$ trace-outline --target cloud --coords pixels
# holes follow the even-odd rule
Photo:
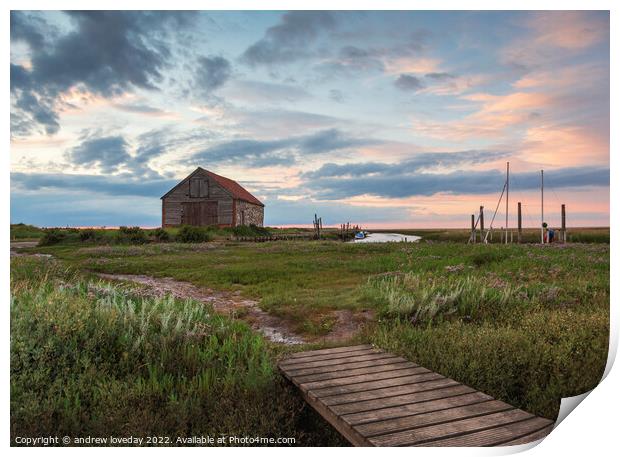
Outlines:
[[[74,88],[106,97],[119,94],[136,87],[153,90],[162,77],[162,70],[171,63],[171,51],[161,38],[169,30],[187,24],[193,14],[186,12],[90,11],[65,13],[72,22],[73,28],[49,41],[45,46],[40,46],[42,31],[47,26],[42,19],[18,12],[11,13],[11,42],[26,42],[30,48],[30,68],[20,65],[12,65],[12,83],[11,90],[15,109],[22,119],[30,119],[30,133],[42,127],[48,135],[58,132],[58,112],[62,107],[61,95]]]
[[[10,11],[10,35],[12,41],[22,41],[26,43],[32,48],[40,48],[44,46],[46,42],[46,35],[51,34],[52,30],[45,20],[38,16],[33,14],[19,11]]]
[[[113,176],[55,173],[32,173],[12,172],[11,177],[11,185],[14,190],[25,192],[36,192],[52,190],[67,192],[73,191],[78,192],[100,193],[105,195],[120,196],[160,197],[178,182],[177,180],[159,179],[141,179],[124,176]]]
[[[198,58],[198,64],[194,76],[194,84],[198,92],[204,95],[208,95],[213,91],[225,84],[232,75],[232,67],[229,61],[223,57],[217,56],[205,57],[203,56]]]
[[[135,137],[131,143],[121,135],[108,135],[102,136],[100,131],[86,131],[83,135],[81,143],[65,152],[65,157],[73,166],[95,168],[106,174],[120,173],[132,179],[137,178],[158,179],[162,176],[149,165],[150,161],[163,155],[172,150],[178,151],[183,148],[189,148],[196,142],[204,143],[210,136],[209,132],[202,130],[178,132],[169,127],[148,131]]]
[[[401,74],[398,78],[394,83],[397,88],[404,91],[416,91],[421,89],[425,86],[420,79],[412,75],[408,74]]]
[[[609,17],[609,11],[536,11],[526,15],[524,20],[519,24],[524,30],[526,38],[515,39],[499,51],[500,62],[510,65],[522,70],[529,70],[552,64],[557,64],[567,57],[586,52],[595,45],[608,41],[610,28]]]
[[[122,136],[109,136],[104,137],[88,139],[84,141],[79,145],[68,151],[66,155],[67,159],[74,164],[85,167],[97,167],[106,173],[112,173],[118,171],[121,166],[129,161],[131,157],[128,151],[128,144]]]
[[[118,103],[113,105],[115,108],[126,112],[158,117],[165,117],[172,116],[170,112],[145,104],[124,104]]]
[[[21,92],[17,98],[14,105],[17,110],[16,114],[22,119],[22,124],[14,131],[11,134],[29,134],[33,129],[32,123],[44,126],[45,133],[49,135],[57,133],[60,129],[59,116],[54,110],[51,102],[49,98],[37,94],[33,91],[27,90]]]
[[[430,196],[440,193],[457,194],[486,194],[500,191],[505,179],[504,173],[498,170],[476,171],[457,171],[443,174],[435,173],[419,173],[419,172],[395,174],[383,172],[346,179],[340,177],[334,178],[315,179],[306,183],[315,198],[327,200],[336,200],[367,195],[389,198],[403,198],[415,196]],[[574,188],[588,186],[609,186],[609,168],[580,167],[554,170],[545,175],[545,184],[553,188]],[[514,180],[519,183],[519,190],[527,190],[538,189],[540,185],[540,174],[536,172],[512,173]]]
[[[331,89],[329,92],[329,98],[333,101],[338,103],[342,103],[345,101],[345,97],[342,91],[337,89]]]
[[[194,154],[193,160],[210,163],[214,162],[237,164],[241,162],[245,165],[257,166],[290,165],[302,160],[304,156],[320,154],[338,150],[344,150],[360,146],[379,143],[376,139],[354,138],[349,136],[337,129],[329,129],[302,136],[271,140],[235,140],[216,145]]]
[[[387,176],[393,176],[436,168],[452,168],[465,165],[473,165],[492,162],[508,157],[512,152],[506,151],[468,150],[467,151],[427,153],[418,154],[412,159],[394,163],[388,163],[372,162],[341,164],[329,163],[322,165],[319,169],[304,173],[302,177],[308,179],[316,179],[330,177],[357,177],[381,174]]]
[[[294,85],[264,82],[260,81],[237,80],[226,88],[225,94],[227,98],[237,100],[247,104],[264,103],[275,105],[307,99],[312,96],[304,89]]]
[[[334,13],[327,11],[291,11],[282,15],[280,22],[267,30],[264,37],[247,48],[242,55],[242,60],[251,66],[262,65],[268,65],[276,63],[289,62],[299,59],[307,55],[309,46],[317,39],[322,32],[332,30],[336,24],[336,19]]]
[[[425,77],[428,78],[439,81],[443,81],[456,78],[455,77],[455,76],[449,73],[445,72],[433,72],[425,74]]]

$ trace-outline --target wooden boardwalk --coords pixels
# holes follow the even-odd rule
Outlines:
[[[368,345],[361,345],[296,353],[281,361],[279,367],[282,373],[299,388],[306,401],[350,442],[358,446],[491,446],[523,444],[543,438],[553,429],[553,422],[528,413],[404,359]]]

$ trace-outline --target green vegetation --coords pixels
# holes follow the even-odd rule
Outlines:
[[[181,228],[176,236],[176,240],[184,243],[198,243],[211,241],[214,237],[208,227],[199,227],[186,225]]]
[[[43,232],[43,236],[39,240],[39,246],[48,246],[60,243],[62,241],[67,237],[67,233],[58,229],[50,228],[52,229],[47,229]]]
[[[295,331],[311,337],[327,334],[338,323],[337,313],[344,310],[356,316],[369,309],[375,318],[354,341],[342,341],[342,344],[367,341],[533,413],[554,419],[562,397],[577,395],[597,386],[606,362],[609,332],[609,244],[594,242],[605,238],[605,230],[582,231],[591,243],[540,245],[485,245],[423,240],[418,243],[360,244],[325,241],[286,241],[263,243],[241,243],[214,236],[213,242],[189,244],[174,242],[137,245],[111,243],[104,241],[69,242],[72,232],[57,244],[35,248],[36,252],[52,254],[65,269],[108,273],[141,274],[187,281],[199,286],[239,291],[242,296],[259,299],[261,308],[286,320]],[[230,409],[245,409],[244,418],[225,421],[219,431],[238,423],[246,430],[280,430],[270,421],[282,421],[282,429],[303,437],[303,444],[317,441],[307,427],[319,434],[326,429],[309,419],[292,423],[302,405],[295,390],[284,387],[272,366],[281,349],[262,342],[260,348],[271,367],[271,374],[256,371],[247,359],[235,380],[220,370],[217,379],[230,379],[235,388],[215,386],[215,392],[234,403],[225,403]],[[101,283],[94,292],[82,286],[49,289],[55,294],[73,294],[84,308],[98,308],[105,287]],[[45,282],[31,272],[18,282],[13,276],[14,304],[23,290],[47,303],[51,297],[34,290]],[[184,384],[193,378],[183,362],[166,372],[183,393],[175,398],[193,391]],[[159,351],[171,328],[155,327],[149,338]],[[243,339],[253,335],[244,324],[220,318],[223,328],[242,328]],[[120,358],[128,347],[100,341],[99,345]],[[51,371],[25,376],[20,382],[48,382]],[[85,372],[65,367],[63,385]],[[195,411],[196,405],[188,399],[175,414],[178,418],[185,409]],[[165,304],[148,303],[161,315],[171,311]],[[111,369],[102,385],[90,381],[89,386],[107,385],[117,373]],[[62,300],[70,307],[73,299],[65,296],[55,305],[60,313]],[[64,278],[60,281],[72,285],[86,280]],[[46,334],[37,340],[40,348],[51,335]],[[171,426],[169,422],[152,420],[163,428]],[[170,351],[171,360],[180,357],[180,351]],[[47,390],[38,399],[56,397]],[[24,317],[33,327],[38,318]],[[257,416],[269,415],[269,425]],[[128,366],[123,377],[133,376]],[[249,391],[261,400],[252,402]],[[78,366],[75,359],[64,367]],[[88,329],[83,322],[74,328]],[[247,386],[244,377],[255,379]],[[176,371],[185,378],[177,382]],[[115,327],[114,335],[124,334]],[[17,284],[30,283],[29,289]],[[210,315],[199,319],[217,319]],[[243,360],[249,352],[235,360]]]
[[[147,236],[144,230],[139,227],[128,227],[120,226],[116,236],[119,243],[140,244],[145,244],[148,240]]]
[[[263,227],[259,227],[253,224],[247,226],[239,226],[232,228],[232,231],[235,236],[242,237],[263,237],[272,235],[269,229]]]
[[[53,260],[17,258],[12,260],[11,291],[11,434],[25,436],[62,435],[77,436],[166,436],[223,435],[282,437],[295,437],[300,444],[330,445],[342,444],[341,439],[321,423],[276,373],[275,362],[277,350],[256,334],[244,323],[214,314],[212,309],[200,303],[169,298],[155,299],[133,295],[131,290],[87,278]]]
[[[10,234],[11,240],[18,240],[22,241],[29,240],[36,240],[40,238],[43,234],[43,229],[32,225],[28,225],[23,223],[19,223],[15,224],[10,224]]]

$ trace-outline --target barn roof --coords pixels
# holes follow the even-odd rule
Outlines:
[[[264,204],[238,183],[235,181],[199,167],[196,170],[180,182],[164,195],[160,198],[164,198],[179,186],[197,173],[201,171],[210,177],[231,194],[231,196],[235,199],[243,200],[256,205],[265,206]]]

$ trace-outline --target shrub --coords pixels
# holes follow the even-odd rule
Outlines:
[[[256,226],[255,224],[251,224],[247,226],[245,225],[237,226],[233,228],[233,232],[235,236],[244,237],[255,237],[270,236],[271,232],[267,229],[263,227]]]
[[[45,229],[43,235],[39,241],[38,246],[47,246],[56,244],[65,239],[66,235],[59,229],[53,228],[51,229]]]
[[[23,239],[35,239],[39,238],[44,234],[44,230],[38,227],[32,225],[28,225],[23,223],[16,224],[10,224],[10,235],[12,240]]]
[[[166,242],[170,240],[170,235],[167,231],[162,228],[157,228],[152,232],[152,236],[154,237],[157,242]]]
[[[117,235],[117,241],[123,243],[140,244],[145,244],[148,240],[146,234],[140,227],[130,227],[120,226]]]
[[[207,227],[190,226],[186,225],[181,227],[176,237],[177,240],[184,243],[195,243],[206,242],[211,241],[213,237],[211,232]]]
[[[84,242],[89,241],[93,241],[97,239],[98,237],[96,231],[93,229],[84,229],[79,232],[79,237],[80,241]]]

